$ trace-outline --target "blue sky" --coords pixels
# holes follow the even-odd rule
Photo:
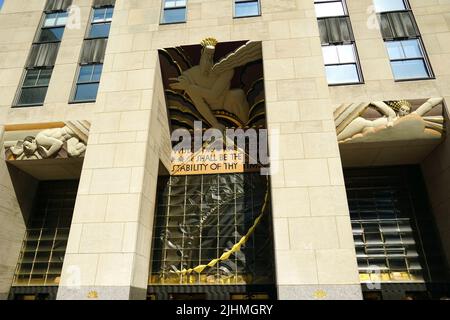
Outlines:
[[[0,9],[2,7],[3,3],[4,0],[0,0]]]

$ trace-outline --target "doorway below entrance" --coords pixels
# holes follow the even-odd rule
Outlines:
[[[444,257],[439,236],[429,202],[427,193],[419,166],[397,166],[370,168],[345,169],[344,173],[356,252],[361,283],[367,299],[407,299],[440,298],[448,288],[448,276],[446,272],[446,261]]]

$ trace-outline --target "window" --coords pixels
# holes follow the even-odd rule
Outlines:
[[[72,0],[57,1],[47,0],[44,13],[39,27],[27,59],[23,80],[16,95],[13,105],[19,107],[24,106],[36,106],[44,103],[50,79],[63,35],[68,18],[67,8],[72,4]]]
[[[375,9],[379,14],[381,31],[389,57],[394,78],[396,81],[408,80],[425,79],[433,77],[431,66],[426,55],[421,38],[420,32],[415,21],[413,14],[406,0],[374,0]]]
[[[235,0],[234,3],[234,17],[244,17],[259,16],[260,14],[260,5],[258,0]]]
[[[341,0],[316,0],[314,3],[318,21],[326,74],[329,85],[334,85],[357,84],[362,82],[362,73],[360,67],[355,43],[352,28],[345,1]]]
[[[39,43],[56,42],[60,42],[62,39],[66,22],[67,22],[68,14],[67,12],[58,12],[54,13],[47,13],[45,16],[42,27],[40,31],[36,42]]]
[[[94,1],[91,22],[88,32],[88,36],[84,41],[79,60],[79,67],[70,101],[72,103],[80,103],[95,102],[98,92],[99,85],[103,67],[104,58],[114,11],[115,1],[110,0],[102,1],[98,0]]]
[[[320,1],[315,1],[315,7],[316,15],[318,18],[325,17],[331,17],[342,16],[346,15],[345,8],[343,3],[342,0],[335,1],[325,0],[318,0]]]
[[[91,25],[88,36],[89,39],[100,38],[106,38],[109,36],[112,19],[114,8],[112,7],[104,7],[102,8],[96,8],[94,9],[92,18]]]
[[[84,65],[80,66],[79,71],[78,77],[76,85],[74,97],[73,102],[91,102],[96,100],[101,75],[103,66],[102,64],[92,64],[90,65]]]
[[[164,0],[163,11],[162,24],[178,23],[185,22],[186,20],[186,0]]]
[[[396,80],[413,79],[421,79],[430,77],[426,61],[423,52],[421,44],[419,39],[412,39],[414,40],[394,41],[387,41],[386,45],[390,59],[394,76]]]
[[[390,12],[394,11],[407,10],[406,4],[405,4],[404,0],[374,0],[375,11],[380,13],[383,12]]]
[[[431,280],[435,283],[439,282],[440,272],[438,265],[443,257],[440,251],[433,221],[428,218],[432,212],[428,205],[428,201],[419,166],[399,166],[395,167],[370,169],[366,168],[344,170],[345,181],[359,272],[361,283],[379,283],[383,287],[383,283],[389,283],[390,294],[396,290],[394,283],[418,283]]]
[[[360,83],[360,78],[359,71],[354,44],[350,44],[348,45],[337,45],[323,46],[322,48],[327,78],[329,84],[339,84]]]
[[[44,102],[48,87],[52,72],[52,68],[39,68],[35,69],[27,69],[17,102],[17,106],[23,106],[42,105]]]

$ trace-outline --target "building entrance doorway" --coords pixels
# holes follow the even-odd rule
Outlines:
[[[413,299],[438,298],[447,294],[446,262],[444,258],[438,233],[419,166],[400,166],[396,167],[366,168],[362,169],[345,169],[344,172],[359,272],[363,290],[367,299]]]
[[[55,300],[62,270],[72,218],[78,188],[79,180],[62,180],[60,181],[42,181],[38,184],[24,238],[10,294],[10,299],[19,300]]]
[[[168,299],[191,294],[196,299],[203,296],[207,299],[228,299],[230,294],[275,291],[273,241],[270,199],[270,189],[268,178],[257,173],[182,176],[161,178],[159,182],[157,214],[155,218],[152,259],[149,293],[157,294],[159,299]]]

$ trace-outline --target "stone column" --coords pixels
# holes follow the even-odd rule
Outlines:
[[[450,142],[449,121],[450,110],[448,106],[450,97],[446,97],[444,104],[444,111],[446,115],[447,126],[446,137],[442,144],[435,149],[422,163],[421,165],[433,211],[436,224],[447,262],[447,272],[450,273],[450,269],[448,269],[450,265],[450,221],[449,217],[450,209],[450,198],[448,190],[448,187],[450,179]]]
[[[16,267],[25,230],[25,224],[21,212],[8,171],[3,152],[3,137],[4,127],[0,125],[0,214],[0,296],[0,300],[7,299],[13,279],[14,273]]]
[[[318,28],[315,16],[306,17],[299,15],[291,20],[273,22],[273,29],[269,24],[269,38],[273,40],[263,42],[263,49],[266,92],[268,125],[271,132],[271,145],[277,144],[279,151],[271,150],[271,164],[276,168],[271,178],[272,186],[274,229],[278,299],[362,299],[346,194],[328,87],[324,71]],[[300,1],[300,7],[310,12],[314,12],[313,1]],[[266,0],[262,6],[271,6]]]
[[[152,2],[133,2],[125,0],[117,0],[97,103],[79,188],[58,295],[58,299],[145,299],[148,282],[154,204],[159,162],[167,166],[170,154],[170,139],[162,85],[156,49],[150,52],[151,38],[148,25],[155,22],[148,18],[153,16]]]

